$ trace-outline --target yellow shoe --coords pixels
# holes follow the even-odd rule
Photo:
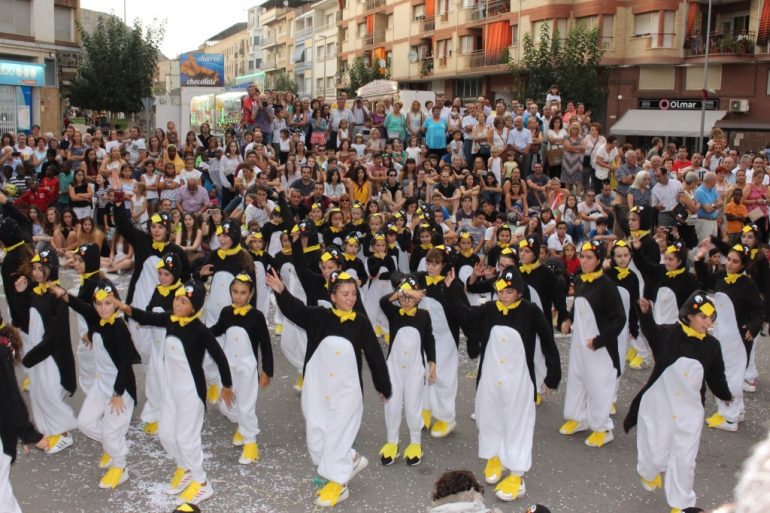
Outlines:
[[[244,443],[241,457],[239,459],[239,464],[247,464],[256,463],[259,459],[259,450],[256,442]]]
[[[496,486],[495,491],[496,496],[501,500],[508,502],[512,501],[525,494],[526,489],[521,476],[511,474],[503,480]]]
[[[196,481],[192,481],[179,496],[179,503],[188,503],[196,505],[205,500],[213,495],[213,489],[209,483],[201,483]]]
[[[388,442],[383,446],[379,452],[380,458],[381,463],[386,466],[391,465],[399,455],[398,449],[398,445],[393,443]]]
[[[324,507],[332,507],[348,498],[349,494],[348,488],[344,485],[331,481],[329,481],[326,485],[317,492],[316,505]]]
[[[540,406],[542,402],[542,396],[539,392],[538,394],[537,392],[535,402],[536,406]]]
[[[404,455],[407,465],[411,466],[415,466],[420,464],[423,454],[420,444],[411,443],[406,449]]]
[[[293,387],[295,391],[300,392],[302,391],[304,384],[304,378],[302,374],[299,374]]]
[[[232,442],[233,446],[237,446],[236,447],[245,445],[244,444],[244,438],[238,430],[237,429],[233,437]]]
[[[629,363],[629,368],[636,370],[641,370],[647,367],[648,365],[647,361],[640,355],[637,354]]]
[[[431,425],[431,412],[432,411],[423,409],[422,412],[423,425],[425,429],[429,429]]]
[[[641,477],[642,484],[645,490],[652,492],[657,489],[662,488],[662,479],[660,474],[657,474],[653,480],[649,481]]]
[[[28,391],[30,384],[30,380],[29,376],[25,376],[21,386],[21,390],[26,392],[27,391]]]
[[[681,513],[682,510],[678,508],[672,508],[670,512],[671,513]]]
[[[111,462],[111,458],[108,453],[103,453],[100,459],[100,461],[98,467],[101,469],[105,469],[109,467]]]
[[[594,431],[585,441],[585,445],[592,447],[601,447],[609,443],[614,440],[614,436],[612,431]]]
[[[436,420],[433,424],[430,435],[435,438],[443,438],[447,436],[453,432],[456,427],[456,421],[445,422],[447,421]]]
[[[714,428],[726,431],[732,432],[736,432],[738,429],[738,422],[730,422],[726,420],[727,419],[718,412],[706,419],[707,426],[710,428]]]
[[[484,471],[485,479],[488,484],[495,484],[499,482],[502,476],[503,469],[502,464],[498,456],[494,456],[488,460]]]
[[[282,333],[283,329],[283,325],[281,324],[277,324],[275,328],[275,333],[276,335],[280,335]]]
[[[569,420],[563,424],[560,429],[559,432],[564,435],[571,435],[577,432],[584,431],[588,429],[588,427],[585,423],[572,420]]]
[[[144,429],[144,433],[153,436],[157,434],[158,428],[158,423],[157,421],[155,422],[149,422],[145,424]]]
[[[214,404],[218,402],[220,392],[219,391],[219,386],[216,384],[212,384],[208,386],[207,393],[207,400],[210,404]]]
[[[119,485],[125,482],[128,478],[128,473],[125,469],[117,467],[111,467],[104,475],[101,479],[99,484],[99,488],[104,489],[115,489]]]
[[[615,403],[612,403],[610,407],[610,415],[615,415],[617,412]]]
[[[167,495],[177,495],[183,491],[191,481],[191,477],[190,473],[185,468],[177,467],[172,477],[172,479],[166,491]]]
[[[629,347],[625,356],[627,361],[630,362],[637,356],[638,352],[634,347]]]

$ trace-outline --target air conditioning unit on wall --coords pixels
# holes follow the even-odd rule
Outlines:
[[[749,112],[749,101],[746,99],[730,99],[729,104],[729,112]]]

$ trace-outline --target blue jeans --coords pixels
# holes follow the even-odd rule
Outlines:
[[[583,224],[581,223],[577,225],[568,222],[567,228],[567,232],[570,236],[575,244],[579,244],[582,240],[584,235],[584,231]]]

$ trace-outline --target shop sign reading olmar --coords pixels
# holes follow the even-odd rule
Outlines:
[[[705,104],[705,110],[719,110],[719,99],[708,99],[704,100],[700,98],[678,98],[674,99],[664,98],[655,98],[653,99],[638,99],[637,104],[637,108],[641,110],[701,110]]]

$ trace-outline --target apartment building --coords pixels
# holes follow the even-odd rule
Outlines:
[[[264,7],[260,15],[260,22],[264,31],[264,36],[261,47],[262,51],[262,69],[265,73],[265,87],[274,88],[276,77],[283,72],[295,79],[295,46],[294,21],[296,17],[301,15],[309,9],[310,5],[302,0],[284,0],[281,7],[274,5]],[[299,34],[304,37],[304,33]]]
[[[80,0],[4,0],[2,14],[0,18],[0,113],[0,132],[16,132],[27,131],[35,124],[40,125],[43,131],[58,133],[61,127],[66,104],[67,90],[75,76],[81,52],[79,34],[75,27],[80,15]]]
[[[304,12],[298,13],[293,23],[293,39],[294,45],[292,49],[292,57],[294,64],[294,69],[295,79],[297,83],[297,92],[299,96],[303,97],[312,95],[313,83],[313,66],[314,54],[313,50],[314,22],[314,13],[313,9],[308,9]]]
[[[231,86],[236,84],[236,77],[246,74],[248,68],[249,36],[248,26],[247,22],[241,22],[233,25],[205,41],[200,47],[200,51],[207,53],[219,53],[224,55],[224,65],[225,75],[224,80],[225,86]]]
[[[313,5],[314,26],[313,43],[313,81],[312,96],[317,97],[321,96],[328,100],[333,100],[336,96],[337,55],[338,47],[338,24],[342,14],[340,10],[338,0],[321,0]]]

